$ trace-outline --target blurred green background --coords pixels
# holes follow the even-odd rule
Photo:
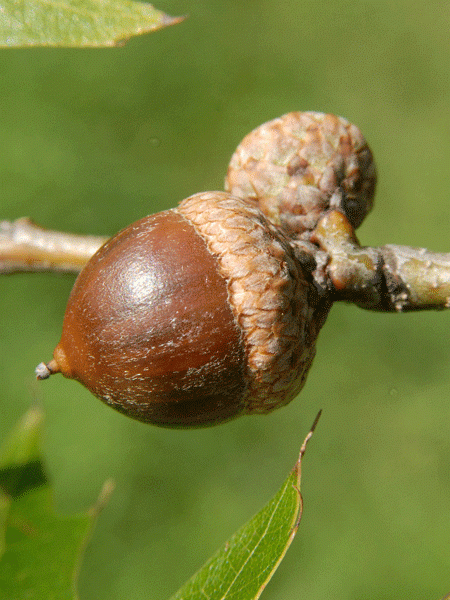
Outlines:
[[[247,417],[217,428],[197,431],[166,431],[134,422],[106,407],[76,383],[59,377],[36,385],[32,371],[38,362],[49,359],[59,336],[66,300],[74,280],[70,275],[36,274],[0,278],[0,358],[2,382],[0,394],[0,437],[37,400],[47,413],[46,454],[60,512],[82,510],[94,501],[105,479],[113,476],[117,487],[89,545],[81,573],[81,600],[163,600],[170,596],[232,532],[271,498],[293,464],[303,438],[319,408],[325,410],[304,462],[303,477],[305,511],[299,534],[263,598],[284,600],[437,598],[450,591],[450,432],[449,313],[396,315],[372,314],[348,305],[335,306],[321,334],[315,363],[301,397],[268,417]],[[0,52],[0,219],[27,215],[45,226],[82,233],[110,234],[146,214],[174,206],[182,198],[205,189],[221,189],[229,158],[242,137],[259,124],[292,110],[313,110],[337,113],[356,123],[370,142],[378,164],[379,182],[375,209],[358,232],[363,244],[401,243],[449,251],[450,194],[447,175],[450,162],[450,3],[444,2],[373,0],[292,1],[272,0],[159,0],[155,6],[172,15],[189,14],[184,23],[129,42],[124,48],[104,50],[26,49]]]

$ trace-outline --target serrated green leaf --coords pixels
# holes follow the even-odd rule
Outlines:
[[[43,423],[42,412],[33,408],[19,423],[2,446],[0,459],[0,600],[76,600],[76,578],[82,553],[92,531],[100,505],[84,513],[68,516],[59,515],[54,512],[51,487],[45,474],[39,449]]]
[[[300,492],[301,462],[307,444],[318,421],[319,414],[302,446],[299,458],[290,474],[272,500],[225,543],[216,553],[170,600],[257,600],[276,570],[293,540],[298,528],[302,512],[302,498]]]
[[[133,36],[150,32],[180,22],[184,17],[171,17],[148,4],[126,0],[0,0],[0,47],[58,46],[63,47],[104,47],[121,45]]]

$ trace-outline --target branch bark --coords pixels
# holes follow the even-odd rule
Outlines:
[[[319,222],[311,238],[327,255],[326,265],[314,273],[318,285],[325,285],[335,301],[343,300],[352,302],[366,309],[387,312],[403,312],[415,310],[444,309],[450,307],[450,253],[433,253],[424,248],[416,248],[391,244],[379,247],[364,247],[360,245],[348,220],[340,211],[332,210],[325,214]]]
[[[84,236],[48,230],[34,223],[29,218],[21,218],[13,222],[7,221],[0,221],[0,273],[51,271],[79,272],[90,258],[108,238],[100,236]]]

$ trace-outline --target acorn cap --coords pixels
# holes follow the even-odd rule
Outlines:
[[[337,208],[346,215],[353,227],[358,227],[372,207],[376,183],[376,170],[372,154],[359,129],[342,117],[316,112],[292,112],[261,125],[245,137],[231,158],[225,182],[225,190],[258,206],[272,223],[282,228],[287,235],[298,238],[314,229],[321,214],[329,208]]]
[[[284,235],[269,223],[259,210],[223,192],[211,192],[195,195],[181,203],[178,209],[192,224],[205,241],[211,253],[217,258],[221,272],[226,279],[231,309],[242,333],[246,357],[245,373],[248,384],[245,413],[266,413],[291,401],[301,391],[315,352],[315,341],[323,320],[316,318],[315,288],[307,281],[296,252]]]

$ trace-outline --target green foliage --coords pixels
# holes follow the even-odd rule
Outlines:
[[[0,600],[72,600],[76,598],[76,583],[81,555],[92,530],[98,511],[111,491],[111,484],[106,484],[96,507],[85,513],[62,517],[54,513],[52,488],[46,476],[40,449],[43,418],[41,410],[31,409],[5,440],[0,452]],[[211,600],[253,600],[258,598],[283,558],[297,531],[301,515],[300,474],[301,462],[306,446],[306,440],[295,467],[273,499],[229,540],[199,572],[194,575],[171,600],[202,600],[206,595]]]
[[[272,500],[248,522],[234,534],[214,556],[173,596],[170,600],[207,600],[255,600],[259,598],[283,558],[297,531],[302,513],[302,498],[300,492],[300,477],[301,461],[305,447],[305,441],[298,461],[293,470]]]
[[[54,513],[52,488],[46,476],[40,450],[40,442],[43,420],[41,410],[31,409],[4,442],[0,454],[0,600],[72,600],[76,598],[75,584],[81,555],[90,536],[100,505],[85,513],[69,516],[61,516]]]
[[[69,47],[103,47],[121,45],[131,37],[159,29],[179,22],[181,18],[173,18],[156,9],[149,4],[124,0],[4,0],[1,5],[0,18],[0,47],[48,46]]]

